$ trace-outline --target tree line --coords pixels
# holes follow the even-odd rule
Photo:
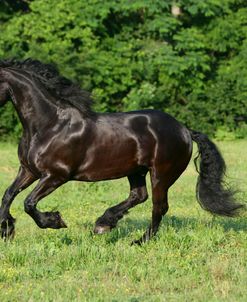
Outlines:
[[[190,127],[213,135],[230,131],[237,137],[247,136],[246,115],[247,105],[247,0],[170,0],[166,1],[154,0],[79,0],[56,0],[10,1],[2,0],[0,4],[0,59],[13,58],[22,59],[30,57],[38,59],[44,62],[56,64],[63,75],[78,82],[83,88],[92,92],[95,102],[95,110],[109,112],[153,108],[168,112]],[[2,138],[20,136],[21,128],[11,104],[0,109],[0,134]]]

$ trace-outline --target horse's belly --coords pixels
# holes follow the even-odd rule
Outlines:
[[[78,171],[78,172],[74,177],[75,180],[88,181],[95,181],[106,180],[115,179],[127,176],[132,174],[139,169],[137,165],[130,165],[128,166],[124,166],[126,167],[120,169],[116,167],[104,167],[98,170],[84,169],[86,170]]]
[[[134,173],[139,170],[143,167],[148,166],[148,157],[145,153],[145,150],[140,150],[136,144],[137,143],[130,143],[120,146],[111,146],[111,148],[106,149],[102,149],[97,152],[88,152],[86,159],[85,158],[74,176],[75,180],[92,181],[96,181],[103,180],[120,178]]]

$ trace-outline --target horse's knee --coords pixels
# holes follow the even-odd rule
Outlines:
[[[131,191],[130,196],[130,197],[132,201],[132,203],[134,203],[136,205],[140,203],[142,203],[146,201],[148,197],[148,195],[146,191],[136,190],[138,191]]]
[[[25,200],[24,204],[24,208],[25,212],[29,214],[33,211],[34,207],[34,206],[31,200],[30,199],[26,199],[28,200]]]
[[[146,193],[139,196],[139,202],[141,203],[145,202],[148,198],[148,194],[146,191]]]
[[[142,188],[137,191],[137,196],[139,203],[141,203],[145,202],[148,198],[148,194],[146,188]]]

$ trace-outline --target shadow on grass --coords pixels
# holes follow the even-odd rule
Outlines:
[[[246,217],[235,218],[228,218],[214,217],[209,221],[198,218],[170,216],[165,216],[162,221],[160,228],[160,231],[166,232],[166,229],[172,228],[176,232],[178,232],[185,229],[190,230],[195,230],[202,226],[209,229],[221,227],[225,232],[233,231],[236,232],[247,231],[247,222]],[[118,226],[109,233],[108,234],[98,235],[93,234],[94,223],[88,222],[83,224],[79,223],[80,226],[83,230],[83,232],[90,232],[91,240],[96,240],[96,236],[104,236],[107,243],[112,244],[116,243],[119,240],[126,238],[131,238],[131,234],[138,231],[139,232],[138,236],[145,232],[149,225],[150,221],[149,219],[135,219],[127,217],[125,219],[119,222]],[[72,244],[72,239],[66,236],[61,240],[63,244],[68,245]]]
[[[218,217],[217,221],[213,222],[213,225],[218,225],[222,226],[225,231],[229,231],[232,230],[236,232],[247,231],[247,219],[246,217],[242,217],[234,220],[234,218],[225,219],[221,221],[220,221]]]
[[[184,229],[192,230],[196,230],[199,226],[203,225],[208,228],[214,228],[221,227],[226,233],[232,230],[236,232],[247,231],[247,222],[246,217],[236,218],[238,219],[228,218],[223,218],[215,217],[209,222],[204,220],[193,218],[188,218],[171,216],[164,217],[159,230],[166,228],[173,228],[177,232]],[[130,236],[131,233],[141,229],[144,233],[150,222],[148,219],[137,219],[125,218],[124,225],[120,222],[116,229],[113,230],[107,239],[107,243],[114,243],[121,239]]]

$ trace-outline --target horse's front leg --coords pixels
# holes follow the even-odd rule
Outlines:
[[[61,217],[59,212],[40,212],[37,208],[37,203],[43,198],[54,191],[60,186],[65,183],[65,179],[59,179],[54,176],[48,175],[47,177],[41,178],[37,185],[34,189],[29,195],[26,199],[24,203],[25,211],[33,218],[37,225],[41,228],[52,228],[54,229],[65,228],[67,227]]]
[[[21,166],[19,170],[18,174],[16,178],[9,188],[6,191],[2,199],[2,201],[0,209],[0,215],[1,235],[2,239],[6,239],[14,236],[14,232],[15,226],[14,227],[15,220],[11,215],[9,211],[11,205],[14,199],[17,195],[20,192],[26,188],[33,183],[36,179],[30,171]]]

